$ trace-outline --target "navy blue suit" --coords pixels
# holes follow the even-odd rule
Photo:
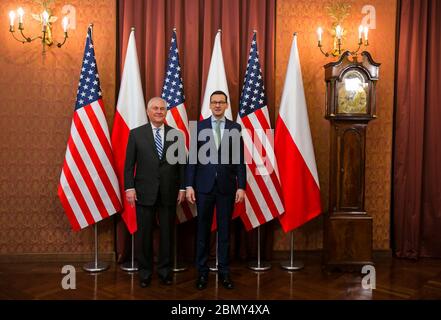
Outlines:
[[[225,275],[229,273],[229,261],[228,257],[229,247],[229,225],[234,207],[235,195],[238,188],[245,190],[246,186],[246,169],[244,161],[244,151],[240,125],[225,118],[225,127],[220,146],[217,150],[214,138],[211,117],[201,121],[197,125],[197,139],[192,139],[189,160],[186,171],[186,187],[192,186],[195,191],[198,216],[196,260],[197,267],[200,275],[207,275],[209,269],[207,264],[209,249],[209,240],[214,209],[216,207],[216,213],[218,233],[218,267],[219,273]],[[200,156],[207,155],[209,159],[204,159]]]

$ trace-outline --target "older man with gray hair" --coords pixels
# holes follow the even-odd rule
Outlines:
[[[139,267],[140,287],[147,287],[151,282],[153,270],[153,229],[157,214],[160,227],[160,242],[157,272],[162,283],[168,285],[172,284],[172,277],[171,272],[172,258],[173,228],[175,227],[176,205],[181,203],[185,197],[184,171],[185,167],[185,147],[184,136],[180,131],[169,126],[164,123],[167,111],[166,101],[158,97],[154,97],[148,102],[147,109],[148,123],[130,131],[127,148],[124,176],[125,195],[129,204],[136,207],[137,223],[136,241],[137,249],[137,258]]]

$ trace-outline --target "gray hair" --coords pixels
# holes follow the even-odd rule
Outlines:
[[[164,105],[166,109],[167,107],[167,103],[163,98],[159,97],[154,97],[150,99],[147,105],[147,111],[150,108],[153,103],[158,101],[162,103],[164,104],[162,105]]]

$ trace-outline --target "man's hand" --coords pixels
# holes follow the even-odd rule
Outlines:
[[[180,190],[178,194],[177,201],[178,205],[182,203],[185,200],[186,192],[185,190],[180,191],[182,190]]]
[[[133,188],[133,190],[127,190],[125,194],[127,200],[130,206],[133,207],[135,206],[135,201],[139,200],[137,198],[136,192]]]
[[[236,203],[240,203],[244,201],[245,195],[245,190],[241,189],[238,189],[236,193],[235,201]]]
[[[193,188],[194,187],[188,187],[186,190],[186,198],[189,203],[194,204],[196,200],[195,196],[195,192]]]

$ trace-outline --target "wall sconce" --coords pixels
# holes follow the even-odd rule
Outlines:
[[[369,27],[360,25],[358,29],[358,47],[355,51],[351,51],[342,48],[342,43],[343,29],[340,25],[336,25],[335,31],[334,48],[329,51],[323,51],[322,46],[322,40],[323,30],[320,26],[317,30],[318,47],[323,54],[327,57],[331,56],[336,57],[340,56],[343,51],[349,51],[351,55],[356,56],[362,45],[366,47],[369,45],[368,38],[368,33]],[[363,39],[362,35],[364,35],[364,43]]]
[[[10,26],[9,30],[13,38],[18,41],[24,44],[32,42],[37,39],[41,39],[42,44],[43,48],[43,55],[46,51],[46,46],[52,46],[54,42],[52,35],[52,25],[58,18],[52,15],[51,11],[48,7],[48,3],[53,2],[49,0],[41,2],[45,10],[40,14],[31,14],[33,18],[41,24],[42,28],[42,34],[33,38],[29,37],[24,34],[24,17],[25,13],[22,7],[18,8],[16,12],[12,11],[9,12]],[[69,20],[66,15],[62,20],[62,25],[64,32],[64,38],[62,43],[57,42],[57,47],[60,48],[66,43],[68,36],[67,30],[69,26]],[[17,38],[15,34],[15,19],[18,15],[18,29],[21,35],[21,38]]]

